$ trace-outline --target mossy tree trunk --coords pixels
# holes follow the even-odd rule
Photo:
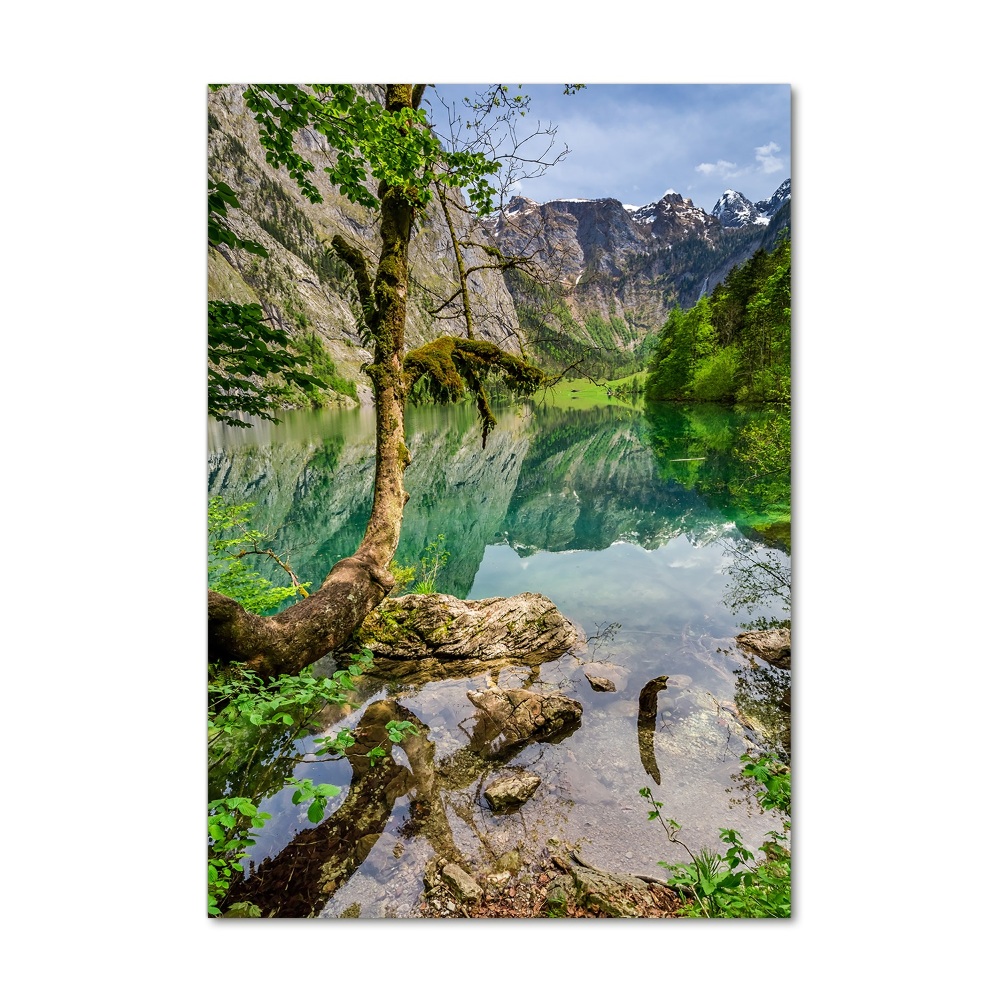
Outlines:
[[[374,387],[377,435],[373,507],[364,537],[355,554],[335,564],[317,592],[277,615],[263,618],[248,612],[236,601],[210,590],[208,609],[209,658],[211,662],[241,662],[267,676],[298,671],[346,642],[365,618],[386,596],[395,582],[388,568],[399,539],[406,494],[402,479],[410,458],[405,442],[403,409],[407,383],[403,368],[408,276],[408,254],[415,209],[407,189],[382,183],[379,189],[381,249],[373,288],[369,283],[363,259],[341,251],[355,272],[366,320],[372,335],[373,361],[368,370]],[[423,88],[407,84],[391,84],[386,87],[386,109],[391,112],[416,105]]]

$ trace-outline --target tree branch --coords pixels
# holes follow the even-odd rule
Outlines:
[[[342,260],[346,263],[353,273],[359,296],[364,321],[370,332],[374,330],[377,322],[377,315],[376,306],[366,262],[362,253],[357,247],[351,244],[342,236],[338,234],[331,237],[330,246]]]
[[[289,576],[292,584],[301,596],[305,597],[309,596],[308,592],[298,579],[287,562],[282,561],[272,549],[261,549],[256,546],[251,549],[245,549],[236,554],[234,558],[239,559],[249,554],[264,555],[271,557]]]

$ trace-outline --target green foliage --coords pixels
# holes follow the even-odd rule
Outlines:
[[[310,736],[310,722],[328,703],[344,704],[355,680],[372,661],[371,650],[364,649],[347,657],[344,666],[327,677],[317,677],[310,666],[297,675],[284,675],[268,680],[237,665],[226,668],[210,667],[208,691],[208,740],[211,782],[213,770],[225,768],[228,775],[253,773],[262,769],[266,777],[280,765],[294,766],[300,759],[292,754],[295,742]],[[256,803],[269,791],[252,794],[229,794],[211,800],[208,805],[209,864],[208,869],[209,914],[221,915],[226,896],[237,874],[243,871],[242,860],[255,842],[256,832],[270,816],[260,811]],[[281,778],[283,785],[294,787],[293,803],[307,803],[310,822],[321,823],[330,800],[341,793],[336,786],[288,776]],[[342,729],[334,736],[314,737],[313,753],[317,759],[330,760],[340,758],[356,743],[352,732]],[[397,731],[404,735],[411,723],[402,723]]]
[[[419,730],[414,722],[407,720],[393,720],[386,723],[386,729],[390,739],[394,743],[399,743],[408,736],[418,734]]]
[[[323,198],[312,178],[316,166],[294,151],[294,140],[301,129],[312,129],[326,139],[335,155],[333,164],[324,168],[333,186],[352,202],[376,210],[380,202],[368,187],[368,175],[390,188],[401,188],[414,205],[425,206],[433,195],[435,183],[464,188],[475,210],[483,215],[492,210],[494,191],[488,179],[499,171],[500,164],[480,153],[446,150],[430,127],[424,109],[404,108],[390,112],[380,103],[368,100],[346,84],[313,84],[307,89],[295,85],[261,84],[249,86],[242,96],[258,124],[261,141],[269,164],[285,167],[305,197],[317,204]]]
[[[436,539],[428,542],[420,558],[420,579],[415,588],[415,593],[435,593],[438,575],[447,563],[450,554],[444,547],[445,538],[444,534],[439,534]]]
[[[271,550],[261,551],[261,545],[267,541],[266,533],[247,527],[249,520],[248,512],[254,507],[253,503],[235,505],[227,504],[220,496],[210,498],[208,511],[209,549],[208,578],[211,589],[237,600],[250,612],[260,614],[276,611],[292,597],[306,595],[309,583],[300,583],[296,580],[286,586],[277,586],[261,574],[247,566],[243,559],[250,555],[264,555]]]
[[[307,814],[309,821],[315,824],[320,823],[324,817],[328,800],[339,795],[341,790],[338,786],[322,783],[315,785],[308,779],[290,779],[287,785],[296,789],[292,797],[293,804],[309,803]]]
[[[243,872],[242,860],[255,841],[253,835],[245,830],[247,820],[252,828],[261,828],[271,815],[259,811],[251,801],[244,797],[227,797],[208,802],[208,840],[209,848],[208,871],[208,914],[218,917],[222,912],[220,907],[231,885],[236,872]]]
[[[290,399],[295,388],[305,392],[331,387],[324,377],[306,371],[310,359],[296,352],[289,333],[266,324],[260,305],[218,301],[208,302],[208,414],[229,425],[246,427],[250,424],[234,415],[236,410],[277,423],[272,411]]]
[[[672,874],[667,883],[679,891],[687,900],[677,915],[692,917],[791,917],[791,856],[786,844],[790,829],[791,795],[790,771],[772,756],[744,754],[741,758],[744,765],[741,775],[758,783],[760,787],[755,794],[762,809],[783,814],[782,832],[772,832],[756,853],[745,846],[741,834],[733,829],[720,829],[720,841],[727,846],[724,854],[704,848],[695,854],[678,837],[681,827],[675,820],[662,818],[661,810],[663,803],[655,800],[650,788],[642,788],[639,793],[652,806],[647,818],[661,822],[670,841],[683,847],[692,861],[684,864],[658,862]]]
[[[268,257],[268,251],[261,245],[253,241],[240,239],[228,226],[228,208],[240,209],[240,204],[235,193],[226,183],[209,179],[208,184],[208,241],[211,246],[227,245],[234,249],[241,249],[261,257]]]
[[[584,324],[586,330],[590,336],[599,347],[613,352],[623,350],[636,338],[625,321],[617,316],[611,316],[606,320],[601,316],[594,313],[586,317]]]
[[[443,336],[409,352],[404,359],[403,365],[412,393],[421,389],[435,402],[444,403],[458,402],[465,398],[467,389],[475,398],[482,428],[482,440],[484,449],[488,434],[497,423],[487,397],[486,382],[491,376],[499,379],[512,394],[527,395],[538,389],[544,378],[542,370],[490,342]]]
[[[761,248],[746,263],[733,269],[722,284],[688,310],[674,309],[660,331],[659,342],[650,361],[646,392],[647,399],[790,403],[791,361],[791,243],[785,238],[770,253]]]
[[[395,580],[394,586],[390,596],[396,596],[406,592],[409,586],[415,578],[417,570],[416,566],[403,564],[393,559],[390,565],[389,569]]]
[[[327,389],[349,397],[357,403],[358,399],[356,383],[340,376],[334,361],[324,346],[320,337],[315,334],[309,334],[303,338],[300,348],[303,354],[309,361],[312,373],[325,384],[323,389],[313,386],[306,389],[306,395],[313,406],[321,406],[325,402]]]
[[[791,496],[791,412],[783,406],[763,414],[756,420],[747,422],[741,429],[734,447],[734,457],[746,468],[746,474],[730,485],[736,501],[745,504],[752,502],[763,511],[767,511],[771,520],[788,520],[790,516]]]
[[[231,734],[237,730],[252,727],[279,726],[287,728],[292,739],[299,739],[309,734],[305,720],[309,714],[330,703],[344,704],[354,687],[353,679],[360,674],[366,661],[362,658],[361,662],[349,659],[348,666],[328,677],[315,677],[311,667],[296,675],[282,675],[270,680],[263,679],[255,673],[235,667],[210,679],[209,692],[210,739],[221,733]],[[339,752],[346,748],[338,737],[323,743],[324,753]]]
[[[494,191],[488,179],[499,170],[500,164],[481,153],[446,150],[432,130],[422,109],[405,108],[390,112],[379,103],[365,99],[349,85],[319,84],[306,89],[293,85],[265,84],[249,86],[242,95],[255,120],[268,163],[286,169],[305,197],[317,204],[323,198],[312,178],[316,167],[293,149],[299,131],[309,128],[325,138],[334,152],[334,165],[324,168],[335,188],[351,201],[366,208],[378,208],[379,201],[369,188],[369,176],[391,188],[401,189],[415,206],[427,205],[437,185],[464,188],[476,210],[484,214],[492,210]],[[212,301],[208,318],[209,370],[209,414],[237,427],[249,425],[232,413],[239,411],[278,422],[272,411],[301,394],[314,405],[320,405],[326,391],[332,390],[358,399],[354,385],[338,376],[332,360],[312,355],[313,372],[307,371],[307,360],[295,352],[286,333],[266,326],[259,306]],[[311,225],[282,191],[265,179],[274,217],[258,220],[269,233],[287,246],[290,240],[322,269],[324,256],[307,252]],[[208,243],[268,257],[262,245],[237,237],[228,224],[228,210],[241,208],[236,194],[226,183],[209,179]],[[484,424],[490,409],[485,405]]]
[[[695,366],[691,379],[691,394],[698,399],[708,401],[720,401],[734,398],[736,389],[736,378],[739,360],[738,351],[735,346],[730,345],[704,358]]]
[[[327,705],[346,703],[357,679],[372,662],[372,650],[362,649],[345,657],[340,668],[325,676],[317,676],[313,667],[267,679],[236,664],[226,666],[210,665],[208,685],[208,738],[210,786],[225,787],[225,794],[209,801],[209,914],[221,916],[226,894],[242,869],[241,860],[255,841],[255,832],[269,817],[255,804],[285,784],[295,787],[294,803],[307,802],[310,821],[320,823],[330,800],[340,793],[336,787],[282,774],[301,760],[294,752],[295,743],[310,736],[313,719]],[[242,557],[257,549],[267,536],[247,526],[252,503],[232,505],[215,496],[209,504],[210,578],[217,588],[258,614],[274,609],[296,593],[304,592],[304,586],[278,587],[243,566]],[[313,737],[315,759],[339,759],[356,743],[352,732],[342,729],[333,736]],[[411,724],[405,723],[389,733],[390,740],[400,740]],[[249,905],[231,915],[254,915]],[[279,786],[272,784],[277,771]]]
[[[402,565],[394,561],[390,568],[396,580],[393,594],[406,593],[412,583],[412,593],[423,594],[437,593],[437,579],[439,574],[447,564],[450,554],[444,547],[445,534],[438,534],[437,538],[427,543],[419,558],[419,566]]]
[[[400,721],[390,721],[386,723],[385,727],[391,743],[398,744],[411,735],[416,735],[420,731],[413,722],[406,720]],[[371,766],[375,766],[379,760],[388,756],[390,750],[379,743],[366,753]]]

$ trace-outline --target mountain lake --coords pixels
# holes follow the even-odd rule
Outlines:
[[[752,622],[789,619],[790,545],[788,479],[776,485],[741,457],[740,441],[767,413],[714,406],[604,406],[571,410],[533,400],[496,409],[498,421],[484,448],[474,406],[410,406],[406,417],[413,461],[405,477],[409,495],[396,562],[429,572],[436,590],[467,600],[529,592],[547,595],[586,637],[579,647],[551,663],[407,685],[378,685],[362,677],[349,714],[324,718],[326,735],[356,724],[371,706],[387,700],[418,721],[428,753],[411,761],[399,746],[372,770],[399,777],[397,796],[387,779],[355,780],[348,760],[270,765],[253,774],[231,773],[209,785],[209,794],[265,794],[260,808],[271,815],[250,854],[252,864],[288,856],[313,825],[284,782],[289,776],[330,783],[342,789],[327,809],[323,841],[313,840],[311,863],[330,877],[310,904],[320,916],[415,917],[427,862],[444,850],[461,857],[473,873],[541,864],[556,844],[573,845],[591,863],[603,869],[665,877],[657,861],[686,862],[688,857],[649,816],[639,790],[648,785],[691,849],[719,848],[718,829],[735,828],[755,847],[780,821],[762,813],[740,772],[740,755],[755,746],[789,760],[789,674],[742,652],[733,639]],[[283,413],[280,423],[237,428],[209,422],[208,490],[231,503],[253,503],[251,522],[303,580],[318,586],[336,560],[353,553],[367,521],[374,470],[374,411],[361,409]],[[556,740],[528,744],[514,756],[487,766],[469,748],[475,713],[466,693],[493,684],[564,694],[584,705],[580,727]],[[523,768],[541,776],[538,791],[513,813],[492,813],[482,791],[496,776]],[[639,695],[650,680],[666,675],[654,716],[640,714]],[[254,567],[280,585],[289,582],[279,567],[263,559]],[[614,692],[593,691],[585,671],[611,679]],[[364,822],[337,823],[341,807]]]

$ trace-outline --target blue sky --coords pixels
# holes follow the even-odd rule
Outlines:
[[[534,126],[538,120],[558,126],[558,139],[573,151],[563,162],[549,169],[543,177],[524,181],[521,193],[540,202],[561,198],[613,197],[639,207],[657,200],[671,188],[709,211],[724,190],[732,187],[754,201],[768,198],[791,173],[791,93],[789,85],[742,85],[608,84],[592,85],[572,96],[564,96],[562,85],[523,85],[532,102],[523,124]],[[476,85],[437,85],[438,92],[456,103]]]

